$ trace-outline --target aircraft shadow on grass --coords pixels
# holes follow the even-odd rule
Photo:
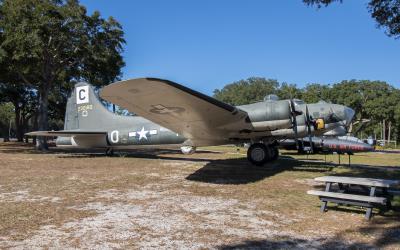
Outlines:
[[[274,162],[267,164],[262,167],[254,166],[249,163],[246,158],[215,160],[211,160],[204,166],[185,178],[188,180],[217,184],[245,184],[259,181],[285,171],[296,171],[319,172],[323,173],[326,172],[331,172],[333,168],[332,166],[325,166],[320,163],[305,163],[288,156],[285,156]]]

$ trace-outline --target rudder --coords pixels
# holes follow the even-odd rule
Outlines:
[[[105,108],[99,99],[97,95],[94,90],[93,86],[87,83],[82,82],[76,84],[73,91],[68,99],[66,109],[64,126],[64,130],[98,130],[100,124],[106,123],[114,114]]]

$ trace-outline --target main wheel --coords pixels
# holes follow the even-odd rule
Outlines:
[[[250,162],[255,165],[260,166],[264,165],[270,158],[269,151],[266,145],[262,143],[253,143],[248,149],[247,153],[247,157]]]
[[[186,155],[188,155],[192,154],[196,151],[196,147],[188,146],[182,146],[181,148],[181,152]]]

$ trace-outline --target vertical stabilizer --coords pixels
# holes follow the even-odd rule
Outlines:
[[[71,94],[67,102],[66,112],[65,117],[64,130],[99,130],[103,127],[108,123],[110,123],[115,115],[104,107],[94,90],[93,86],[87,83],[82,82],[76,84],[74,90]]]

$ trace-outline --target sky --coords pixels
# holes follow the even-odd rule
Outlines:
[[[81,0],[81,4],[86,6],[89,14],[98,9],[104,18],[112,16],[122,24],[126,41],[123,54],[126,65],[123,69],[122,80],[141,77],[156,77],[174,81],[209,95],[229,83],[254,76],[275,79],[281,82],[293,83],[301,87],[309,83],[333,84],[342,80],[359,79],[382,80],[400,89],[400,41],[386,35],[383,29],[378,29],[367,8],[367,0],[345,0],[342,4],[336,3],[321,9],[307,6],[300,0],[271,0],[267,1],[259,0],[201,0],[157,0]]]

